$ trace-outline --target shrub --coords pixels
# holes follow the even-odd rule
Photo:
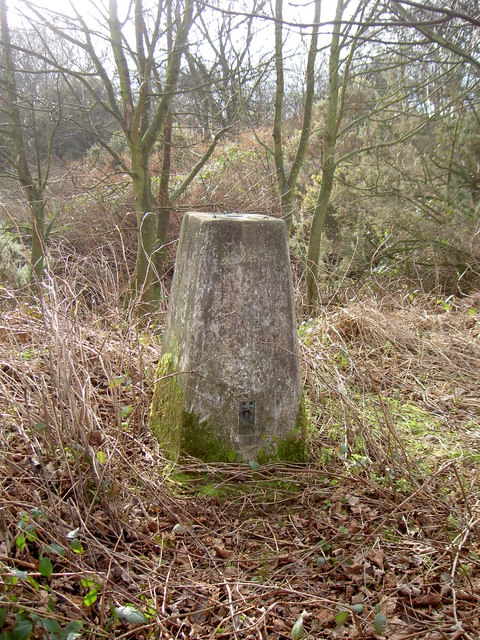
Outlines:
[[[20,288],[26,285],[29,279],[29,269],[25,254],[24,248],[20,242],[16,239],[11,231],[7,229],[6,225],[0,225],[0,284],[7,287]]]

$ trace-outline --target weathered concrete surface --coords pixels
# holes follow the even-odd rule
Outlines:
[[[235,454],[244,459],[303,459],[301,384],[296,324],[286,228],[284,221],[261,215],[210,214],[193,212],[185,215],[182,227],[157,380],[151,411],[151,426],[170,457],[176,457],[180,449],[206,460],[235,459]]]

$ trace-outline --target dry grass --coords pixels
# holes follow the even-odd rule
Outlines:
[[[159,342],[158,328],[141,328],[121,312],[119,287],[110,256],[85,271],[73,261],[65,278],[51,276],[43,287],[40,307],[21,302],[2,313],[0,324],[0,492],[0,554],[2,589],[0,608],[6,611],[5,630],[23,623],[33,637],[68,638],[67,625],[82,638],[290,638],[292,626],[302,616],[307,638],[425,638],[432,640],[479,637],[480,631],[480,500],[478,482],[480,307],[475,300],[464,301],[446,312],[428,298],[406,301],[399,295],[363,299],[323,311],[320,320],[303,324],[300,331],[307,392],[316,432],[312,435],[313,459],[309,466],[266,466],[254,471],[247,465],[206,465],[194,460],[173,467],[166,464],[146,425]],[[8,303],[16,301],[14,292],[4,292]],[[347,610],[345,623],[337,616]]]

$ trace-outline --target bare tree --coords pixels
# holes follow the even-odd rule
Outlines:
[[[306,269],[307,303],[310,309],[314,309],[318,299],[318,280],[321,250],[321,243],[337,165],[336,152],[340,129],[345,112],[347,92],[352,61],[377,8],[377,3],[360,2],[352,17],[344,20],[344,13],[349,1],[337,0],[336,12],[333,27],[329,55],[327,110],[322,157],[321,182],[316,202],[314,207],[309,239]]]
[[[288,169],[286,165],[285,148],[283,140],[283,119],[285,95],[285,72],[284,65],[283,0],[275,0],[275,58],[276,80],[274,117],[273,124],[273,155],[282,217],[290,230],[292,226],[298,178],[304,162],[310,136],[315,87],[315,64],[317,56],[321,0],[315,0],[313,22],[311,28],[311,35],[307,58],[305,81],[305,95],[302,113],[302,126],[301,133],[294,158]]]
[[[470,28],[470,36],[465,39],[465,32],[461,27],[480,27],[480,16],[477,3],[468,0],[459,6],[450,2],[438,2],[434,4],[427,2],[418,2],[410,0],[389,0],[386,5],[396,19],[393,23],[405,29],[410,28],[414,29],[432,42],[449,51],[475,68],[477,73],[480,69],[480,58],[478,54],[478,44],[477,37]]]
[[[159,295],[158,276],[161,271],[170,211],[209,159],[222,136],[232,125],[246,98],[239,89],[239,79],[244,70],[251,37],[248,18],[233,22],[225,12],[221,34],[215,43],[211,30],[208,38],[203,38],[203,46],[209,46],[215,59],[211,68],[221,69],[221,77],[200,77],[206,67],[194,54],[194,45],[188,40],[208,31],[208,18],[204,14],[223,11],[222,7],[206,6],[193,0],[132,0],[122,17],[117,0],[109,0],[108,6],[90,1],[91,13],[98,17],[95,25],[72,4],[72,14],[68,15],[41,9],[28,0],[22,0],[30,21],[34,20],[38,30],[46,24],[51,33],[82,52],[82,64],[56,65],[54,56],[50,54],[48,61],[60,71],[67,82],[73,78],[84,86],[91,96],[92,104],[102,107],[114,122],[126,143],[127,157],[112,143],[111,130],[92,127],[98,142],[113,158],[117,169],[129,175],[132,181],[137,218],[138,238],[136,266],[131,290],[138,300],[141,314],[154,308]],[[182,103],[192,103],[192,95],[203,96],[213,95],[219,83],[223,85],[222,101],[213,108],[213,126],[206,131],[194,162],[180,184],[170,185],[172,155],[175,148],[172,133],[176,121],[182,123]],[[151,157],[160,143],[162,163],[157,194],[152,192]],[[239,24],[247,24],[247,36],[242,49],[231,55],[231,31]],[[198,73],[198,81],[194,87],[186,85],[182,62],[185,58]],[[194,32],[192,28],[197,22],[199,28]],[[232,59],[236,59],[235,65],[230,69]]]
[[[72,14],[49,13],[26,0],[24,4],[31,22],[37,20],[37,26],[46,24],[51,33],[75,47],[82,53],[82,64],[86,58],[90,64],[88,68],[80,67],[73,62],[68,65],[58,65],[51,50],[48,61],[62,73],[66,81],[72,77],[82,83],[91,96],[92,104],[101,106],[115,122],[125,139],[128,152],[128,159],[119,153],[104,130],[95,130],[97,142],[111,154],[117,166],[131,177],[137,218],[138,235],[137,258],[131,290],[140,303],[140,312],[144,313],[154,307],[158,293],[154,263],[154,255],[165,240],[164,234],[167,225],[161,218],[163,210],[158,211],[156,200],[152,194],[150,160],[154,146],[164,132],[173,98],[177,89],[182,57],[186,48],[188,35],[194,20],[194,0],[160,0],[154,4],[144,5],[144,0],[136,0],[130,4],[124,17],[120,19],[117,0],[109,0],[108,7],[90,3],[92,13],[98,16],[96,25],[87,23],[84,11],[80,12],[72,3]]]
[[[8,20],[6,0],[0,0],[0,23],[3,70],[0,82],[2,93],[0,100],[0,115],[2,119],[0,126],[0,153],[5,177],[15,180],[20,184],[25,195],[31,212],[32,226],[32,238],[30,259],[32,272],[33,285],[42,278],[46,254],[45,241],[45,192],[50,174],[52,151],[52,142],[60,119],[48,105],[50,128],[40,132],[36,119],[40,113],[47,111],[47,105],[35,104],[35,95],[26,94],[19,87],[18,77],[19,73],[15,58],[15,49]],[[46,137],[46,147],[42,151],[41,143]]]
[[[431,12],[429,4],[396,0],[385,3],[375,1],[360,3],[352,18],[344,17],[346,3],[339,0],[330,48],[329,77],[319,187],[314,205],[307,260],[307,300],[313,311],[318,298],[321,269],[321,246],[336,176],[341,166],[343,174],[354,163],[371,158],[379,169],[377,174],[387,170],[388,158],[395,158],[401,146],[423,144],[428,132],[433,140],[436,123],[449,119],[457,108],[460,117],[467,109],[478,81],[476,75],[476,60],[469,60],[474,54],[474,41],[471,37],[473,20],[466,20],[447,6],[443,12],[439,2]],[[432,149],[423,148],[417,162],[425,167],[424,184],[414,185],[417,171],[411,168],[412,180],[407,198],[414,196],[425,215],[439,218],[438,201],[434,211],[431,198],[433,175],[437,186],[442,182],[441,171],[445,173],[445,185],[453,184],[454,151],[458,145],[458,130],[455,124],[450,150],[443,145],[437,153]],[[383,91],[373,93],[369,106],[365,103],[364,113],[352,113],[352,90],[368,91],[368,78],[388,82]],[[393,163],[388,175],[404,184],[407,179],[401,167]],[[410,247],[419,247],[419,239],[405,241],[399,236],[396,250],[404,252]],[[376,136],[361,137],[362,125],[376,132]],[[351,144],[346,144],[349,134],[358,132]],[[378,191],[373,183],[371,190],[372,195]],[[449,198],[446,194],[445,204],[448,211]],[[461,29],[468,23],[469,29]]]

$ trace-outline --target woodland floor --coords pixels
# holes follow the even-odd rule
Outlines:
[[[325,307],[318,320],[302,322],[299,330],[307,394],[314,425],[312,461],[305,466],[206,465],[194,460],[174,466],[166,464],[148,430],[146,418],[160,339],[154,330],[137,329],[117,317],[81,311],[78,297],[59,296],[51,287],[39,308],[20,304],[0,316],[0,583],[0,639],[44,638],[72,640],[76,638],[310,638],[473,639],[480,638],[480,297],[453,302],[402,295],[364,296],[340,306]]]

